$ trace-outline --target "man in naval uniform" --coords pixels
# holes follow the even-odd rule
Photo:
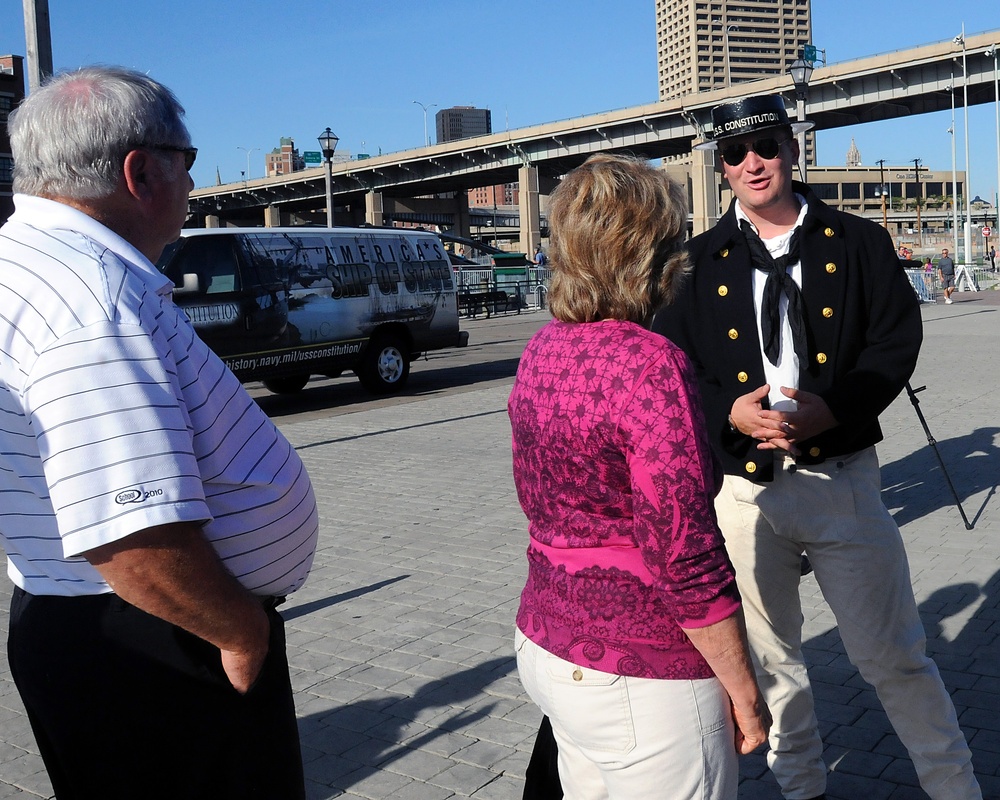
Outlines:
[[[881,500],[879,467],[874,446],[882,437],[877,417],[903,389],[915,366],[922,336],[919,304],[888,235],[878,224],[826,207],[806,185],[791,180],[800,149],[794,135],[813,126],[804,120],[791,124],[780,95],[744,98],[712,109],[713,136],[697,147],[718,150],[735,200],[717,225],[689,243],[694,269],[673,304],[659,313],[653,327],[687,351],[698,374],[710,437],[727,476],[715,506],[743,599],[760,684],[773,715],[768,762],[787,800],[824,798],[826,774],[812,695],[801,649],[802,615],[799,594],[802,553],[808,556],[852,662],[874,687],[899,737],[908,750],[924,790],[935,800],[979,800],[981,794],[953,705],[933,661],[927,657],[900,532]]]

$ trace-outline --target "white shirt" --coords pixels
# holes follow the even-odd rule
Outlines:
[[[761,350],[765,378],[770,387],[768,398],[772,410],[795,410],[797,404],[781,393],[780,387],[798,388],[799,374],[799,361],[794,349],[794,343],[787,315],[788,300],[783,292],[780,297],[779,310],[781,343],[778,363],[773,366],[763,351],[763,338],[761,318],[764,290],[768,275],[755,267],[753,271],[753,290],[757,324],[758,340]],[[807,211],[806,199],[796,193],[800,206],[799,216],[791,229],[777,237],[762,240],[771,256],[776,259],[788,253],[792,233],[803,224]],[[801,260],[787,267],[787,272],[801,290],[802,284]],[[737,221],[745,219],[759,236],[759,231],[746,215],[737,199],[735,207]]]
[[[171,300],[171,283],[134,247],[87,215],[68,206],[41,198],[15,195],[15,213],[0,230],[0,532],[12,581],[32,594],[79,595],[106,593],[112,590],[80,553],[157,525],[181,521],[204,522],[204,533],[228,569],[250,590],[261,595],[285,595],[302,585],[311,566],[318,532],[318,516],[311,484],[297,453],[252,400],[235,377],[195,334],[192,326]]]

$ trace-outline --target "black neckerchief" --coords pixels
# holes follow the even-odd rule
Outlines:
[[[801,226],[796,227],[791,236],[787,254],[776,259],[772,257],[764,243],[747,220],[740,220],[740,227],[745,237],[754,267],[767,274],[761,310],[761,328],[764,352],[771,364],[776,366],[780,355],[781,336],[780,315],[780,297],[783,291],[788,300],[787,315],[791,330],[794,350],[801,363],[805,363],[808,356],[802,299],[799,288],[786,269],[800,260],[799,251]]]

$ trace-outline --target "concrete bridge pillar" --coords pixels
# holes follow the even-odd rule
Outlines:
[[[519,212],[521,228],[520,233],[520,249],[530,258],[534,252],[535,247],[541,244],[539,177],[537,167],[529,166],[523,166],[518,170],[519,192]]]
[[[384,225],[384,204],[382,192],[369,191],[365,193],[365,222],[374,226],[380,226]]]
[[[264,227],[280,227],[282,223],[280,207],[272,204],[265,207],[264,210]]]
[[[692,223],[693,235],[697,235],[713,227],[721,216],[718,193],[718,178],[715,165],[716,150],[692,150],[691,177],[692,199]]]

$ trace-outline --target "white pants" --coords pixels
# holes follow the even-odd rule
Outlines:
[[[797,467],[790,458],[778,456],[773,483],[760,485],[728,474],[715,504],[726,546],[735,567],[760,685],[773,717],[768,763],[786,798],[796,800],[818,796],[825,791],[826,774],[811,691],[801,649],[800,554],[807,552],[823,595],[834,613],[849,659],[874,688],[901,742],[908,750],[924,791],[934,800],[980,800],[982,795],[972,771],[971,754],[957,722],[956,712],[933,661],[925,655],[925,635],[914,600],[907,560],[899,530],[881,500],[879,467],[874,447],[812,467]]]
[[[565,800],[645,800],[655,798],[667,800],[736,800],[739,782],[735,735],[728,696],[716,678],[701,680],[658,680],[619,676],[574,665],[542,649],[516,630],[515,639],[519,675],[526,692],[549,718],[558,747],[558,767]]]

